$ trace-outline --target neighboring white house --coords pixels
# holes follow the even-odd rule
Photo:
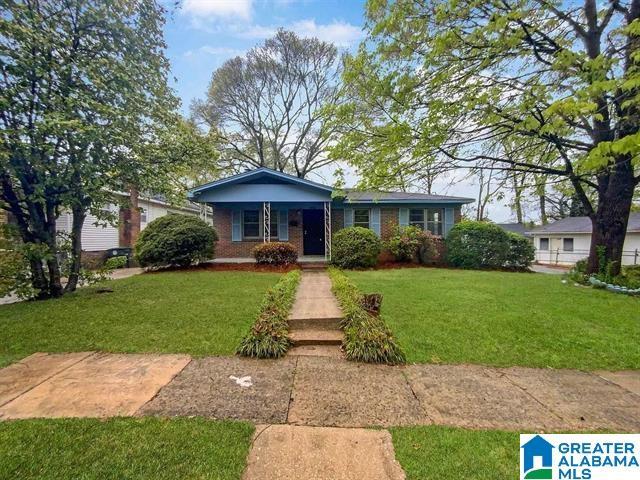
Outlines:
[[[571,265],[584,258],[588,257],[590,246],[592,226],[590,217],[568,217],[549,224],[534,228],[528,232],[533,238],[536,251],[536,262],[543,264]],[[631,213],[628,224],[627,233],[623,249],[622,264],[627,265],[640,264],[640,213]]]
[[[96,225],[97,220],[95,216],[88,215],[84,223],[82,231],[82,250],[88,252],[99,252],[119,247],[119,227],[104,224]],[[141,211],[140,220],[140,230],[144,229],[148,223],[169,213],[175,213],[198,216],[211,223],[211,216],[198,205],[190,204],[183,207],[173,206],[159,199],[145,197],[141,195],[138,202]],[[57,231],[70,233],[72,224],[72,214],[63,212],[57,220]],[[118,205],[109,205],[107,209],[117,214],[119,209]]]

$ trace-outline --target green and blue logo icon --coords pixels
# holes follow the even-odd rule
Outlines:
[[[553,450],[555,447],[540,435],[536,435],[521,446],[521,479],[538,479],[553,480]]]
[[[640,434],[520,434],[520,480],[640,480]]]

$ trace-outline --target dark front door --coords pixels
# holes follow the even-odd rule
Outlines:
[[[324,246],[324,239],[325,235],[324,228],[324,214],[323,210],[303,210],[303,251],[304,255],[325,255]]]

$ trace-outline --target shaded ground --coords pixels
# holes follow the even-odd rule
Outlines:
[[[352,479],[399,480],[406,478],[395,458],[391,436],[387,431],[365,429],[325,428],[285,425],[257,426],[254,438],[254,442],[249,456],[247,469],[243,477],[244,480],[253,480],[276,479],[283,480],[316,479],[347,480]]]
[[[468,271],[449,269],[422,268],[412,269],[346,272],[365,293],[383,293],[382,314],[411,362],[445,363],[454,364],[468,363],[506,367],[510,366],[568,368],[587,370],[613,370],[640,369],[640,324],[639,320],[640,299],[588,288],[578,288],[570,284],[563,284],[558,276],[527,273]]]
[[[275,273],[216,272],[204,271],[170,272],[140,275],[107,283],[115,292],[98,294],[93,287],[84,288],[63,298],[37,302],[24,302],[0,307],[0,367],[38,351],[57,352],[99,350],[103,351],[136,353],[185,353],[196,356],[232,354],[254,319],[265,291],[278,280],[280,275]]]
[[[47,480],[116,480],[127,479],[164,480],[187,479],[236,480],[241,477],[254,428],[251,424],[240,422],[217,422],[200,419],[154,419],[119,418],[108,420],[81,419],[47,420],[24,420],[0,422],[0,479]]]

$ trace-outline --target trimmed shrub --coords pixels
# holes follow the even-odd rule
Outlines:
[[[344,331],[343,349],[348,360],[374,363],[401,364],[406,362],[405,355],[394,339],[391,331],[380,317],[373,316],[363,308],[363,296],[354,284],[339,270],[335,268],[329,268],[329,275],[332,281],[332,289],[338,300],[344,315],[341,325]]]
[[[519,269],[525,269],[529,267],[535,258],[535,249],[532,242],[522,235],[510,232],[507,232],[510,246],[506,263],[507,267]]]
[[[421,264],[428,265],[435,265],[443,263],[445,247],[442,237],[436,236],[428,232],[423,232],[418,253],[418,257]]]
[[[448,262],[454,266],[468,269],[499,268],[503,267],[509,258],[510,246],[510,240],[507,232],[497,225],[488,222],[464,221],[453,226],[446,239],[447,257]]]
[[[253,249],[253,255],[258,264],[265,264],[280,265],[297,263],[297,253],[296,249],[292,244],[285,242],[272,242],[258,245]]]
[[[141,233],[135,246],[135,257],[141,266],[187,266],[197,262],[212,258],[214,253],[214,245],[218,238],[214,229],[204,221],[194,216],[175,214],[168,214],[149,223]]]
[[[340,267],[345,268],[371,267],[376,264],[381,248],[381,242],[377,235],[371,230],[363,227],[349,227],[340,230],[333,235],[332,248],[332,263]]]
[[[262,302],[258,316],[250,331],[242,340],[237,350],[238,355],[256,358],[279,358],[286,353],[291,344],[288,334],[288,317],[294,301],[296,289],[300,279],[300,273],[297,269],[282,276],[276,285],[268,290]]]
[[[566,274],[566,277],[570,280],[576,283],[584,285],[589,285],[589,275],[587,275],[587,271],[588,259],[585,258],[578,261],[576,263]]]
[[[416,260],[423,242],[423,238],[425,234],[420,228],[413,226],[405,226],[403,227],[396,227],[388,240],[384,243],[384,247],[394,256],[396,261],[401,262],[411,262]]]

